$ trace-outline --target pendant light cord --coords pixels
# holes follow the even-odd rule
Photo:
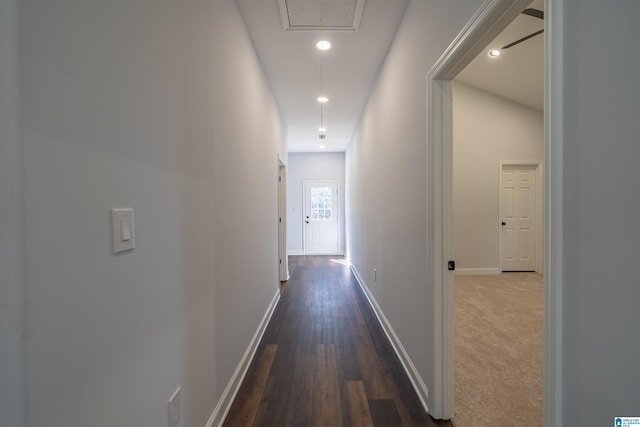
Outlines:
[[[320,90],[321,96],[325,96],[323,86],[324,88],[323,81],[323,67],[322,60],[321,58],[320,73]],[[320,124],[322,129],[324,129],[323,114],[323,102],[321,102],[320,105]]]
[[[325,97],[324,91],[323,72],[323,56],[321,53],[320,58],[320,96]],[[323,0],[319,0],[320,25],[320,39],[323,40]],[[324,126],[323,113],[323,102],[320,102],[320,134],[323,135],[325,134]]]

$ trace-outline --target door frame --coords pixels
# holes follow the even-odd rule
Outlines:
[[[535,211],[535,230],[534,271],[542,274],[544,253],[543,248],[543,231],[544,223],[543,219],[544,203],[543,161],[507,161],[499,160],[499,186],[498,209],[499,217],[496,222],[499,234],[498,245],[499,263],[498,267],[501,273],[503,270],[503,258],[502,251],[503,247],[502,238],[502,229],[500,223],[502,219],[502,212],[503,190],[502,186],[503,174],[503,170],[505,166],[515,166],[532,167],[535,172],[535,193],[534,197],[535,203],[534,209]]]
[[[437,419],[449,419],[453,417],[454,392],[453,361],[453,299],[452,274],[446,268],[452,254],[452,135],[453,123],[452,100],[452,80],[479,53],[529,4],[530,0],[486,0],[427,74],[427,154],[428,246],[429,288],[434,290],[431,305],[434,314],[433,347],[433,386],[430,413]],[[546,165],[544,184],[544,346],[543,417],[544,427],[562,426],[561,358],[562,354],[562,214],[563,94],[563,26],[564,0],[545,0],[545,57],[544,160]]]
[[[303,230],[302,234],[303,254],[307,256],[306,229],[305,225],[306,203],[307,199],[306,188],[306,184],[313,184],[328,183],[336,185],[336,206],[337,224],[336,237],[337,241],[336,252],[335,254],[325,254],[328,255],[342,255],[344,251],[342,241],[342,220],[340,198],[340,180],[315,180],[303,180],[302,185],[302,193],[303,195],[302,200],[303,204],[302,215],[302,226]]]
[[[278,260],[279,282],[288,281],[289,277],[288,265],[287,246],[286,227],[287,229],[287,195],[286,170],[286,166],[278,153],[278,185],[277,189],[278,199]]]

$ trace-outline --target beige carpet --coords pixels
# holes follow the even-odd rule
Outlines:
[[[542,426],[542,356],[543,309],[542,276],[535,273],[507,273],[497,276],[455,276],[455,391],[454,424],[458,427]]]

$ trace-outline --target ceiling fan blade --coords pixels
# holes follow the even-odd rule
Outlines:
[[[523,14],[527,15],[541,19],[544,19],[544,12],[540,10],[531,8],[529,8],[522,11]]]
[[[544,32],[544,30],[543,29],[528,35],[509,44],[501,48],[503,49],[507,49],[518,44],[523,42]]]

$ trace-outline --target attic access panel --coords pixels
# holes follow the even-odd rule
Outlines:
[[[279,9],[283,28],[288,31],[317,31],[321,29],[324,31],[357,31],[359,27],[365,0],[278,0]]]

